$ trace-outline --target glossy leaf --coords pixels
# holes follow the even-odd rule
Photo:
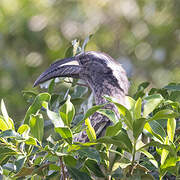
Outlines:
[[[68,47],[65,52],[65,56],[63,57],[68,58],[73,56],[73,46],[72,45]]]
[[[0,115],[0,130],[4,131],[12,128],[11,127],[10,125],[10,128],[6,122],[5,118],[4,117]]]
[[[148,119],[148,123],[150,121],[163,119],[174,118],[178,117],[180,115],[178,113],[174,112],[174,111],[169,109],[165,109],[165,110],[158,111],[154,116]]]
[[[158,163],[155,159],[154,156],[144,149],[141,149],[140,152],[147,156],[150,162],[157,168],[158,168]]]
[[[166,86],[163,88],[171,91],[180,91],[180,84],[171,84]]]
[[[35,168],[36,167],[23,167],[17,174],[16,173],[14,177],[22,177],[30,175],[32,175],[32,173]]]
[[[135,119],[133,123],[133,135],[136,140],[137,140],[139,136],[142,132],[145,124],[146,123],[146,119],[145,118],[141,118],[139,119]]]
[[[15,149],[11,147],[8,147],[3,145],[3,147],[1,144],[0,149],[0,155],[1,157],[9,155],[8,156],[16,155],[20,153]]]
[[[98,165],[100,162],[100,156],[99,152],[95,149],[91,148],[93,147],[85,148],[85,147],[78,150],[77,151],[77,152],[80,157],[86,157],[90,159],[92,159],[96,161],[97,161]]]
[[[116,135],[121,131],[122,127],[122,123],[120,121],[115,124],[111,126],[108,126],[106,129],[105,137],[106,136],[115,136]]]
[[[32,103],[37,95],[35,92],[31,91],[22,91],[24,99],[29,103]]]
[[[29,124],[31,131],[32,136],[36,138],[40,141],[42,141],[42,140],[44,133],[44,120],[41,114],[37,114],[39,115],[31,115],[30,117]]]
[[[18,129],[18,131],[16,131],[20,134],[24,134],[22,133],[26,132],[30,130],[30,127],[26,124],[22,124]]]
[[[70,155],[66,155],[68,156],[63,156],[63,159],[66,165],[67,166],[71,167],[75,167],[77,163],[77,159]]]
[[[3,117],[1,121],[5,120],[4,121],[4,123],[2,124],[6,123],[8,129],[14,129],[14,123],[12,119],[10,118],[6,109],[6,107],[2,98],[1,103],[1,110]],[[4,127],[6,126],[2,125]],[[1,124],[0,126],[1,127]]]
[[[162,103],[163,99],[163,97],[159,94],[153,94],[155,95],[151,95],[144,98],[144,99],[146,102],[144,106],[143,117],[145,118],[152,112],[153,112],[154,109]]]
[[[90,141],[96,140],[96,134],[94,128],[93,128],[89,119],[88,117],[85,121],[85,124],[87,128],[86,127],[86,132]]]
[[[75,168],[71,167],[69,167],[67,166],[68,171],[71,175],[73,179],[78,180],[84,180],[82,179],[87,180],[92,180],[90,176],[86,173],[82,172],[79,170]]]
[[[118,122],[115,112],[109,109],[101,109],[97,110],[97,112],[109,118],[114,124]]]
[[[9,130],[11,129],[4,131],[0,133],[0,138],[15,138],[17,140],[23,140],[22,136],[18,133],[13,130]]]
[[[131,140],[130,140],[126,131],[122,130],[118,135],[111,137],[109,137],[105,136],[98,139],[97,142],[108,144],[113,144],[131,153],[132,151],[132,145]]]
[[[49,111],[48,104],[47,102],[43,102],[42,104],[45,109],[46,109],[47,113],[47,114],[49,118],[52,122],[55,128],[56,127],[64,127],[65,126],[63,121],[59,115],[59,114],[54,112],[50,110]]]
[[[37,95],[33,103],[29,108],[26,113],[24,120],[24,124],[28,124],[29,122],[30,116],[33,114],[35,114],[41,109],[42,105],[43,102],[46,101],[48,102],[50,99],[50,95],[47,93],[42,93],[38,95]]]
[[[68,98],[64,104],[60,107],[59,112],[60,115],[65,125],[70,126],[70,122],[71,123],[73,119],[75,114],[75,110],[74,106],[70,101],[70,96],[68,96]]]
[[[84,119],[84,120],[88,118],[92,115],[97,111],[106,105],[103,105],[105,104],[101,105],[97,105],[92,107],[93,108],[88,109],[83,119]]]
[[[167,134],[170,141],[173,142],[175,134],[176,125],[176,121],[175,118],[169,118],[167,122]]]
[[[60,136],[70,144],[72,144],[72,133],[69,127],[55,127],[55,131],[60,134]]]
[[[137,91],[134,96],[135,101],[136,100],[140,97],[142,98],[145,94],[144,90],[148,87],[150,83],[148,82],[145,82],[141,83],[138,87]]]
[[[139,149],[137,149],[137,151],[141,151],[141,150],[146,148],[152,146],[159,148],[168,150],[173,156],[175,154],[175,150],[169,145],[163,144],[159,142],[155,141],[153,141],[151,142],[146,144]]]
[[[162,164],[160,168],[163,169],[167,169],[167,168],[176,166],[177,161],[176,157],[168,157],[170,158],[166,159],[166,161]]]
[[[163,129],[160,124],[155,121],[152,121],[150,125],[150,123],[146,123],[144,126],[145,131],[146,130],[156,138],[160,141],[163,142],[164,142],[165,133]],[[161,131],[158,131],[159,130]]]
[[[17,160],[15,162],[16,168],[16,172],[20,171],[20,170],[23,166],[27,158],[26,156],[19,156]]]
[[[55,79],[52,79],[49,85],[48,89],[48,93],[51,94],[52,94],[52,93],[54,89],[55,83]]]
[[[31,137],[30,137],[24,142],[28,145],[38,146],[37,141],[35,138]]]
[[[105,177],[105,176],[101,170],[100,167],[95,160],[89,159],[88,158],[85,162],[85,166],[87,166],[90,171],[97,177],[101,177],[101,178]]]
[[[170,152],[166,149],[163,149],[161,155],[161,165],[163,165],[169,153]],[[169,140],[167,136],[164,143],[166,145],[170,144],[169,143]]]
[[[140,98],[139,97],[135,104],[134,111],[134,119],[140,119],[141,117],[141,112],[142,106],[141,108],[142,104],[142,99]]]
[[[123,120],[125,123],[129,128],[130,129],[132,130],[133,128],[133,122],[132,117],[130,112],[127,108],[113,100],[114,99],[108,96],[104,96],[107,100],[115,104],[118,110],[119,114],[123,116]]]

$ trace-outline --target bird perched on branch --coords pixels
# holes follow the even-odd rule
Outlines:
[[[90,51],[88,52],[84,52],[77,55],[73,57],[59,60],[54,63],[44,72],[39,76],[39,78],[35,81],[34,86],[38,86],[37,85],[53,78],[60,77],[67,77],[78,78],[84,80],[88,84],[92,91],[95,98],[96,105],[102,104],[106,103],[106,99],[102,96],[107,95],[116,98],[120,104],[125,105],[125,95],[127,95],[129,83],[125,71],[120,64],[107,54],[99,52]],[[91,124],[95,130],[97,137],[102,136],[105,131],[106,127],[110,125],[111,123],[109,119],[101,114],[96,113],[90,117]],[[75,140],[79,142],[87,142],[88,138],[85,132],[81,132]],[[113,110],[117,113],[117,109],[115,108],[113,104],[108,104],[104,107]]]

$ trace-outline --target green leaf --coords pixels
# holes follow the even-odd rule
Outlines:
[[[86,173],[82,172],[75,168],[71,167],[69,167],[67,166],[68,171],[71,175],[73,179],[78,180],[92,180],[90,176]]]
[[[98,139],[97,142],[108,144],[113,144],[131,153],[132,151],[132,144],[130,140],[126,131],[122,129],[122,130],[118,135],[111,137],[109,137],[105,136]]]
[[[59,133],[62,138],[68,142],[66,143],[72,144],[72,133],[69,127],[55,127],[55,132]]]
[[[96,161],[91,159],[87,159],[85,162],[85,166],[87,166],[90,171],[97,177],[102,177],[100,178],[105,177],[99,166]]]
[[[60,107],[59,112],[62,119],[65,125],[70,126],[70,124],[72,121],[74,117],[75,113],[75,109],[73,105],[70,101],[70,97],[71,98],[68,94],[68,98],[64,104]]]
[[[29,103],[32,103],[37,95],[35,92],[31,91],[22,91],[24,99]]]
[[[49,170],[55,171],[59,171],[60,173],[60,166],[55,164],[50,164],[49,166]]]
[[[166,86],[165,85],[164,89],[167,89],[171,91],[180,91],[180,84],[171,84]]]
[[[28,145],[31,145],[38,146],[37,141],[35,138],[31,137],[30,137],[24,142]]]
[[[154,156],[144,149],[141,149],[140,152],[147,156],[149,161],[158,169],[158,163],[155,159]]]
[[[0,138],[15,138],[17,140],[23,140],[22,136],[18,133],[13,130],[9,130],[11,129],[4,131],[0,133]]]
[[[55,128],[56,127],[64,127],[65,126],[63,121],[59,115],[59,114],[54,112],[50,110],[49,111],[48,104],[47,102],[43,102],[42,105],[46,110],[47,112],[47,114],[49,118],[52,122]]]
[[[70,155],[66,155],[68,156],[63,156],[63,159],[66,165],[67,166],[71,167],[75,167],[77,163],[77,159],[76,159],[72,156]]]
[[[165,163],[163,163],[160,167],[160,169],[164,169],[162,170],[169,168],[169,167],[173,167],[176,166],[177,161],[176,157],[168,157],[170,158],[166,159]]]
[[[137,151],[141,151],[141,150],[146,148],[149,147],[153,146],[159,148],[168,150],[173,156],[175,154],[175,150],[169,145],[163,144],[159,142],[155,141],[151,141],[153,142],[148,143],[140,148],[141,149],[137,149]]]
[[[24,134],[26,135],[22,137],[24,137],[28,136],[30,129],[30,127],[26,124],[22,124],[18,129],[18,131],[17,132],[22,135]]]
[[[132,97],[128,96],[125,97],[127,106],[129,111],[130,111],[133,118],[134,118],[134,109],[136,102]]]
[[[72,45],[68,47],[65,52],[65,56],[63,57],[68,58],[73,56],[73,46]]]
[[[49,101],[50,99],[50,94],[46,93],[42,93],[38,95],[37,95],[33,103],[29,108],[26,113],[24,120],[24,124],[28,124],[29,122],[30,117],[32,114],[36,114],[41,108],[42,107],[42,103],[45,101]]]
[[[22,177],[30,175],[32,175],[32,173],[35,168],[36,167],[23,167],[17,174],[16,173],[14,177]]]
[[[116,135],[121,131],[122,127],[122,123],[120,121],[115,124],[111,126],[108,126],[106,129],[105,137],[106,136],[115,136]]]
[[[166,149],[163,149],[161,155],[161,165],[163,165],[169,153],[170,152]],[[164,144],[168,145],[169,144],[169,140],[167,136],[164,143]]]
[[[13,155],[8,155],[0,154],[0,164],[1,166],[0,167],[6,164],[8,161],[12,156]],[[4,173],[4,172],[3,171],[3,173]],[[2,174],[2,173],[1,172],[1,174]]]
[[[113,100],[113,98],[108,96],[104,96],[106,99],[116,105],[116,106],[118,110],[119,114],[123,116],[123,120],[128,127],[128,128],[132,130],[133,128],[133,122],[132,117],[130,112],[127,108]]]
[[[0,130],[4,131],[10,129],[11,129],[11,126],[10,128],[6,122],[5,118],[4,117],[0,115]]]
[[[139,97],[135,104],[134,111],[134,119],[140,119],[141,117],[141,111],[142,99]]]
[[[30,117],[29,124],[31,131],[32,136],[36,138],[40,141],[42,141],[42,140],[44,133],[44,120],[42,116],[42,114],[33,115],[33,113]]]
[[[8,147],[3,145],[3,147],[1,144],[0,149],[0,157],[9,156],[11,156],[19,154],[19,152],[15,149],[11,147]]]
[[[154,136],[152,137],[154,137],[161,141],[162,142],[164,142],[164,137],[165,139],[166,134],[163,128],[159,123],[155,121],[151,121],[151,122],[145,124],[144,129],[146,130]]]
[[[109,109],[101,109],[97,110],[97,112],[109,118],[114,124],[118,122],[115,112]]]
[[[78,150],[77,151],[78,155],[81,157],[86,157],[90,159],[92,159],[96,161],[97,161],[98,165],[100,162],[100,155],[98,151],[97,150],[90,147],[88,148],[82,148]]]
[[[151,83],[147,82],[145,82],[141,83],[138,87],[138,89],[134,96],[135,101],[136,100],[140,97],[142,98],[145,94],[144,91],[149,85]]]
[[[16,168],[16,172],[19,172],[20,170],[23,166],[27,158],[26,156],[19,156],[17,160],[15,162]]]
[[[52,94],[55,84],[55,79],[52,79],[49,85],[48,89],[48,93],[51,94]]]
[[[87,128],[86,127],[86,132],[90,141],[96,140],[96,134],[94,128],[93,128],[89,119],[88,117],[85,121],[85,124]]]
[[[176,122],[175,118],[169,118],[167,122],[167,133],[170,141],[173,142],[175,133],[176,126]]]
[[[148,119],[148,123],[150,121],[163,119],[174,118],[178,117],[180,115],[178,113],[174,112],[174,111],[169,109],[165,109],[165,110],[158,111],[154,116]]]
[[[1,126],[0,124],[1,129],[3,127],[5,127],[4,124],[5,122],[9,130],[10,129],[14,129],[14,123],[12,119],[10,118],[9,117],[9,116],[6,109],[3,99],[1,101],[1,111],[3,116],[2,120],[4,120],[4,122],[2,126],[1,128]]]
[[[142,132],[145,124],[146,123],[146,119],[145,118],[141,118],[139,119],[135,119],[133,123],[133,135],[136,140],[137,140],[139,136]]]
[[[40,156],[38,157],[36,157],[36,158],[33,163],[35,164],[33,165],[37,165],[41,164],[44,159],[44,157]]]
[[[100,109],[106,105],[104,104],[100,105],[98,105],[91,107],[93,108],[88,109],[83,119],[84,120],[88,118],[93,114]]]
[[[146,118],[152,111],[153,113],[153,110],[161,104],[163,100],[163,97],[159,94],[153,94],[155,95],[151,95],[144,98],[144,99],[146,102],[144,106],[143,117]]]

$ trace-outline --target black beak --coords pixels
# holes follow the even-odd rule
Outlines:
[[[34,87],[44,82],[53,78],[60,77],[66,77],[79,78],[79,73],[80,75],[81,68],[78,62],[75,57],[70,57],[72,58],[68,58],[60,60],[59,60],[52,64],[46,71],[41,74],[35,82],[34,85]]]

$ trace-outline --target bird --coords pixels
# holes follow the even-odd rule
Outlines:
[[[90,88],[92,90],[96,105],[106,104],[103,108],[114,110],[118,117],[118,111],[114,104],[111,103],[107,104],[107,100],[103,97],[106,95],[110,96],[116,99],[118,103],[122,104],[122,105],[126,106],[126,102],[125,97],[128,93],[129,83],[126,73],[121,64],[113,59],[112,57],[105,53],[101,52],[91,51],[83,52],[72,57],[58,60],[52,64],[51,64],[49,68],[42,73],[37,79],[34,84],[34,87],[48,80],[58,77],[66,77],[77,78],[83,80]],[[112,125],[112,122],[105,116],[101,114],[96,112],[90,118],[90,122],[96,133],[97,139],[105,134],[105,131],[108,126]],[[74,142],[81,142],[81,143],[89,141],[86,131],[82,131],[78,136],[74,138]]]

